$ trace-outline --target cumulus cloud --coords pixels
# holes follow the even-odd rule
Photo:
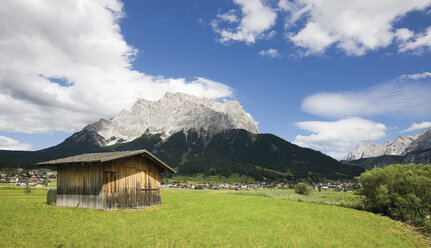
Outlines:
[[[431,85],[429,84],[416,82],[412,83],[406,82],[397,82],[393,83],[383,84],[353,92],[325,92],[319,93],[306,97],[302,104],[302,109],[306,112],[316,115],[334,118],[343,118],[351,116],[371,116],[385,114],[402,114],[411,117],[431,117]]]
[[[277,16],[276,10],[266,5],[266,1],[260,0],[234,0],[234,3],[240,7],[241,14],[240,18],[237,14],[235,10],[230,10],[224,14],[218,14],[216,19],[211,22],[213,30],[220,35],[219,41],[222,43],[226,43],[230,41],[241,41],[250,44],[255,43],[257,39],[262,39],[271,37],[276,33],[269,31],[275,24]]]
[[[280,58],[281,56],[278,50],[276,49],[271,48],[267,50],[261,50],[259,53],[260,56],[267,56],[273,58]]]
[[[124,108],[129,108],[138,97],[156,101],[167,92],[181,92],[214,99],[233,96],[233,90],[225,84],[200,77],[188,81],[183,78],[168,78],[161,76],[151,76],[133,69],[132,63],[138,50],[128,44],[123,37],[118,23],[124,15],[122,3],[117,0],[77,1],[55,0],[36,0],[32,1],[18,0],[5,0],[0,6],[0,65],[0,131],[9,132],[42,133],[55,130],[70,131],[81,128],[86,124],[102,117],[111,117]]]
[[[31,145],[29,144],[21,143],[17,140],[8,137],[2,136],[0,136],[0,150],[31,150]]]
[[[394,39],[404,41],[409,39],[413,36],[413,32],[405,28],[396,29],[393,24],[408,13],[412,11],[424,10],[431,5],[431,0],[382,0],[378,1],[370,0],[333,0],[330,5],[326,1],[314,0],[298,0],[294,1],[280,0],[279,4],[279,8],[287,14],[285,26],[286,30],[286,38],[295,44],[295,45],[304,49],[306,54],[323,54],[329,47],[334,46],[344,51],[349,55],[362,56],[368,51],[386,47],[390,45]],[[415,42],[408,42],[400,47],[400,51],[404,51],[430,45],[430,28],[427,33],[415,38]]]
[[[361,142],[371,140],[376,140],[386,137],[386,125],[357,117],[352,117],[331,122],[317,121],[313,121],[297,122],[296,125],[299,129],[305,130],[312,133],[309,135],[297,135],[294,142],[296,144],[303,147],[325,150],[327,154],[340,158],[347,153]]]
[[[410,127],[405,130],[401,131],[403,133],[413,131],[420,130],[424,129],[429,128],[431,127],[431,122],[423,122],[419,123],[413,123]]]
[[[399,78],[404,79],[411,79],[416,80],[423,79],[431,77],[431,73],[429,72],[422,72],[424,73],[408,74],[404,74]]]

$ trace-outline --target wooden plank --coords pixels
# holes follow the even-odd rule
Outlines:
[[[109,209],[124,208],[138,208],[150,206],[156,204],[160,204],[160,178],[159,167],[153,162],[142,156],[135,157],[116,160],[101,164],[99,163],[79,165],[75,164],[66,164],[58,167],[58,179],[57,192],[61,197],[57,198],[58,206],[76,204],[82,207],[89,207]]]

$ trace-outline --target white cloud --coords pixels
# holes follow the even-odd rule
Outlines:
[[[431,77],[431,73],[429,72],[422,72],[424,73],[408,74],[404,74],[399,78],[404,79],[411,79],[416,80],[423,79]]]
[[[406,28],[400,28],[402,29],[397,29],[395,33],[396,38],[401,41],[405,41],[410,39],[414,34],[414,32]]]
[[[277,14],[275,10],[265,4],[265,1],[259,0],[234,0],[235,4],[240,6],[242,16],[239,24],[236,24],[237,20],[237,15],[235,14],[235,10],[231,10],[224,14],[217,14],[218,19],[212,21],[212,29],[221,36],[219,40],[222,43],[226,43],[230,41],[242,41],[251,44],[256,42],[256,40],[271,37],[276,33],[268,31],[275,25]],[[230,25],[225,25],[227,21],[228,24],[235,24],[234,26]]]
[[[336,152],[325,152],[325,154],[335,159],[340,160],[345,158],[348,153],[344,151],[345,152],[338,152],[334,151]]]
[[[280,58],[281,56],[278,50],[276,49],[271,48],[267,50],[261,50],[259,53],[259,55],[264,56],[268,56],[274,58]]]
[[[401,131],[403,133],[413,131],[424,129],[431,127],[431,122],[422,122],[420,123],[413,123],[408,129]]]
[[[0,136],[0,150],[31,150],[31,145],[23,143],[21,143],[17,140],[8,137],[2,136]]]
[[[218,14],[217,17],[222,20],[226,22],[233,23],[234,23],[238,22],[238,18],[235,10],[231,10],[226,13],[222,14]]]
[[[333,0],[329,5],[326,1],[316,0],[299,0],[291,2],[284,0],[280,0],[279,4],[279,8],[285,11],[287,15],[285,27],[287,31],[286,37],[290,40],[297,46],[305,49],[306,54],[320,54],[325,52],[329,47],[334,46],[344,51],[349,55],[363,55],[368,51],[389,46],[395,38],[402,40],[409,39],[413,35],[412,31],[405,29],[394,29],[394,23],[409,12],[417,10],[423,10],[431,5],[431,0],[381,0],[377,1],[373,0]],[[414,49],[425,44],[429,46],[430,42],[428,33],[422,37],[417,38],[415,43],[408,43],[400,48],[401,50]],[[297,31],[298,25],[302,25]]]
[[[122,109],[130,107],[138,97],[153,100],[161,98],[165,92],[181,92],[209,98],[231,97],[234,91],[224,84],[200,77],[190,82],[183,78],[166,78],[161,76],[155,77],[132,69],[132,63],[137,50],[128,44],[123,37],[118,22],[123,17],[122,2],[115,0],[79,1],[55,0],[5,0],[0,6],[0,88],[0,131],[9,132],[42,133],[55,130],[70,131],[82,128],[86,124],[102,117],[111,117]]]
[[[422,33],[416,35],[409,40],[407,41],[402,42],[400,46],[400,52],[404,52],[411,51],[417,53],[422,53],[424,49],[428,48],[429,50],[431,47],[431,27],[428,27],[426,31]]]
[[[302,104],[302,109],[307,112],[315,115],[336,118],[343,118],[351,116],[369,116],[385,114],[400,114],[411,117],[431,117],[431,85],[422,83],[417,83],[400,82],[384,84],[354,92],[343,92],[319,93],[306,97]]]
[[[386,128],[384,124],[378,123],[365,119],[354,117],[351,118],[343,119],[331,122],[313,121],[297,122],[296,125],[299,129],[310,131],[311,135],[297,135],[295,139],[294,143],[300,146],[323,150],[329,155],[341,158],[362,141],[377,140],[386,137]]]

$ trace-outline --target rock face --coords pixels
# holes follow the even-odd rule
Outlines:
[[[94,131],[106,140],[106,145],[128,142],[133,140],[144,134],[161,134],[162,138],[165,139],[174,133],[181,131],[195,130],[202,135],[211,136],[225,130],[238,129],[243,129],[255,134],[259,133],[256,123],[252,118],[250,114],[246,113],[239,103],[236,101],[219,102],[203,98],[196,97],[181,93],[166,93],[164,97],[157,101],[149,101],[139,98],[129,111],[123,110],[116,116],[110,120],[101,119],[101,120],[85,127],[83,130]]]
[[[414,161],[415,156],[410,153],[417,153],[421,151],[430,150],[431,148],[431,127],[421,133],[415,136],[400,136],[394,140],[385,142],[381,144],[377,144],[373,142],[365,142],[361,143],[352,151],[346,155],[345,160],[351,161],[366,158],[378,157],[380,156],[387,155],[408,156],[410,161]]]
[[[407,148],[403,154],[404,155],[408,154],[409,153],[418,151],[427,150],[431,149],[431,128],[429,128],[424,131],[416,136],[415,135],[416,138]]]
[[[364,158],[376,157],[384,155],[402,155],[406,150],[417,138],[417,136],[400,136],[394,140],[385,142],[381,144],[377,144],[373,142],[363,142],[358,145],[355,149],[346,155],[345,160],[349,161]]]

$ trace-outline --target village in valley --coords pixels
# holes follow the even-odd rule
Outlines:
[[[37,188],[41,188],[45,187],[50,186],[51,182],[57,180],[56,171],[45,170],[37,169],[10,168],[6,169],[2,168],[4,169],[0,169],[0,183],[14,184],[18,186],[33,186]]]
[[[186,182],[187,180],[178,181],[167,178],[161,180],[161,187],[166,188],[203,189],[220,190],[220,189],[235,190],[248,190],[267,189],[271,190],[284,189],[293,189],[297,182],[291,181],[281,182],[277,183],[273,182],[257,182],[249,183],[241,181],[239,182],[225,182],[219,183],[208,181],[194,183]],[[25,186],[46,187],[57,180],[57,172],[55,171],[44,169],[7,168],[0,169],[0,183],[11,184],[18,186]],[[327,181],[323,183],[306,183],[311,189],[318,191],[327,191],[329,190],[343,192],[353,192],[359,190],[362,185],[354,180],[344,181],[340,180],[332,181],[325,180]]]
[[[194,183],[176,182],[164,181],[161,186],[165,188],[178,188],[201,189],[205,189],[218,190],[222,189],[239,191],[240,190],[261,190],[265,189],[270,190],[274,190],[293,189],[296,183],[292,182],[288,183],[279,183],[265,182],[247,183],[243,182],[233,183]],[[353,192],[358,190],[361,188],[361,184],[354,181],[334,181],[336,182],[318,183],[307,183],[308,186],[314,190],[319,191],[328,191],[349,192]]]
[[[278,183],[270,182],[256,182],[252,183],[242,182],[236,182],[232,183],[226,182],[221,183],[209,182],[190,183],[177,181],[167,178],[161,181],[161,188],[171,188],[194,189],[198,190],[202,189],[219,190],[236,190],[234,191],[243,190],[264,190],[262,189],[272,190],[293,189],[296,184],[294,181]],[[11,184],[18,186],[33,186],[37,188],[47,187],[57,180],[57,172],[55,171],[43,169],[27,169],[19,168],[13,169],[0,169],[0,183]],[[358,190],[361,188],[361,184],[353,180],[351,181],[344,181],[339,180],[322,183],[307,183],[308,186],[314,190],[319,191],[353,192]]]

